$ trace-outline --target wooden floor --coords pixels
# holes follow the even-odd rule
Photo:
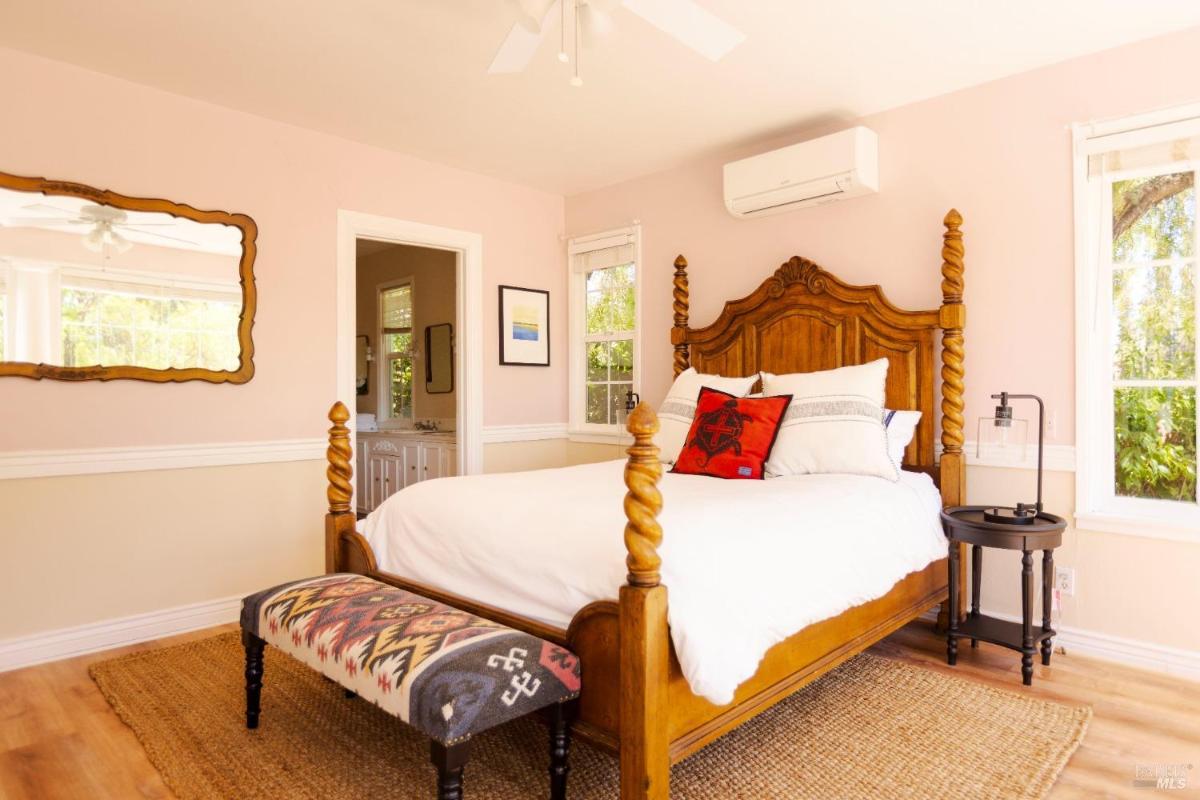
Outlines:
[[[959,667],[951,668],[943,664],[944,644],[927,623],[917,621],[874,648],[879,653],[1011,691],[1031,691],[1036,696],[1067,703],[1091,705],[1095,715],[1085,739],[1052,792],[1052,798],[1170,798],[1200,797],[1200,685],[1076,656],[1056,654],[1052,667],[1037,666],[1032,690],[1020,687],[1019,658],[1012,652],[984,644],[977,650],[960,646]],[[87,675],[88,664],[117,654],[203,637],[235,626],[226,627],[0,674],[0,797],[7,799],[172,798],[136,739],[110,709]],[[1196,765],[1184,792],[1133,787],[1135,764],[1188,763]]]

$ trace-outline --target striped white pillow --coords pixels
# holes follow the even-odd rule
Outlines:
[[[794,397],[784,417],[778,438],[766,466],[768,476],[827,473],[871,475],[894,481],[899,479],[899,468],[889,454],[886,430],[883,421],[883,406],[888,360],[880,359],[866,364],[818,372],[780,375],[761,373],[764,393],[768,395],[790,394]]]
[[[758,374],[743,378],[729,378],[717,375],[703,374],[690,367],[677,377],[658,411],[660,430],[655,440],[660,450],[659,460],[673,465],[682,450],[693,421],[698,397],[703,386],[743,398],[758,380]]]

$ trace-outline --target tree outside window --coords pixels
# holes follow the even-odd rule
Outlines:
[[[1112,182],[1112,233],[1113,391],[1115,439],[1115,493],[1119,496],[1193,502],[1197,500],[1196,333],[1196,220],[1194,171],[1184,170]]]
[[[385,371],[384,388],[384,418],[411,421],[414,415],[413,406],[413,331],[412,284],[405,284],[384,288],[380,294],[381,336],[384,354],[383,363]]]

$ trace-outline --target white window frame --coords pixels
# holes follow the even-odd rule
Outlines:
[[[12,270],[6,260],[0,258],[0,301],[3,305],[4,312],[2,321],[3,329],[0,333],[0,360],[10,360],[5,353],[6,348],[11,348],[15,329],[13,307],[13,295],[11,287],[12,281]]]
[[[632,341],[633,361],[632,390],[640,395],[643,360],[642,341],[643,316],[642,267],[642,242],[641,225],[635,224],[630,226],[572,238],[567,241],[566,266],[568,276],[569,417],[568,434],[570,441],[601,443],[623,443],[631,439],[621,425],[586,423],[586,351],[589,338],[586,333],[586,274],[574,272],[572,263],[574,254],[611,246],[632,236],[634,253],[634,286],[635,320]]]
[[[416,340],[416,291],[414,277],[408,277],[391,280],[377,285],[375,298],[376,308],[376,331],[379,348],[378,369],[379,393],[377,425],[380,429],[412,429],[417,416],[416,401],[416,353],[418,346]],[[390,364],[389,351],[384,347],[383,302],[383,293],[387,290],[405,285],[409,286],[413,312],[413,325],[410,333],[412,345],[410,359],[413,363],[413,390],[412,419],[397,418],[390,416],[391,400]]]
[[[1111,229],[1103,223],[1111,217],[1111,181],[1161,172],[1162,168],[1129,170],[1095,180],[1088,180],[1088,155],[1200,134],[1200,104],[1193,104],[1119,119],[1073,125],[1076,310],[1076,528],[1088,530],[1193,542],[1200,541],[1200,503],[1117,496],[1114,488],[1115,475],[1111,297]],[[1200,170],[1198,160],[1174,164],[1174,171]],[[1200,241],[1194,259],[1200,264]],[[1194,378],[1200,379],[1200,363]],[[1200,219],[1196,231],[1200,238]]]

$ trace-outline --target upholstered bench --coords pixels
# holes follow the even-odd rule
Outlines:
[[[438,800],[462,798],[462,775],[473,735],[539,709],[551,707],[551,800],[565,799],[571,710],[580,688],[579,661],[572,653],[550,642],[360,575],[334,574],[286,583],[244,598],[241,619],[246,656],[246,727],[258,727],[265,643],[276,646],[342,686],[348,692],[368,700],[431,738],[431,757],[438,771]]]

